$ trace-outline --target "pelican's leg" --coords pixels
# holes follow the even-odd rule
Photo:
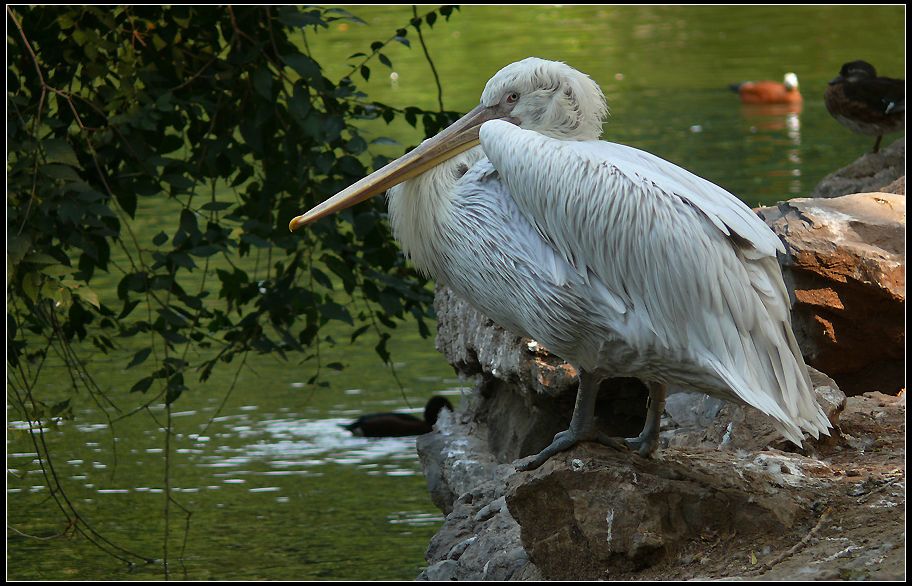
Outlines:
[[[536,455],[528,462],[516,465],[517,470],[525,471],[537,468],[555,454],[568,449],[580,441],[594,441],[618,448],[625,448],[624,440],[617,438],[612,438],[596,430],[594,414],[600,379],[591,374],[581,370],[579,377],[579,386],[573,415],[568,429],[555,435],[552,443]]]
[[[648,406],[645,425],[641,433],[635,438],[629,438],[625,441],[630,448],[637,449],[640,456],[647,457],[655,451],[659,443],[659,434],[661,417],[664,411],[667,386],[663,384],[651,382],[647,384],[649,392]]]
[[[882,139],[882,135],[879,135],[874,145],[872,153],[878,153],[880,144]]]

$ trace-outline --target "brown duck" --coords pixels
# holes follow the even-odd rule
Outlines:
[[[431,431],[438,418],[440,411],[445,408],[453,411],[451,403],[444,397],[434,396],[428,402],[425,408],[423,420],[407,414],[389,412],[364,415],[352,423],[341,426],[358,436],[371,437],[401,437],[425,434]]]
[[[904,95],[905,80],[882,77],[878,77],[874,67],[865,61],[857,60],[843,65],[838,76],[830,81],[824,97],[826,106],[831,115],[840,123],[854,132],[871,136],[878,136],[872,152],[878,152],[883,135],[904,129],[905,118]]]

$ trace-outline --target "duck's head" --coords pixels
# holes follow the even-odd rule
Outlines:
[[[830,85],[844,81],[852,82],[853,83],[867,79],[873,79],[877,77],[876,69],[870,64],[862,60],[857,60],[852,62],[846,63],[841,67],[839,76],[830,81]]]
[[[798,90],[798,79],[796,74],[792,72],[789,72],[784,75],[784,85],[788,91]]]

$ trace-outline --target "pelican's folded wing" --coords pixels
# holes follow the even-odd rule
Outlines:
[[[825,430],[811,395],[809,378],[791,329],[788,297],[775,255],[784,248],[775,233],[744,204],[723,189],[656,156],[625,146],[599,141],[566,141],[553,139],[500,121],[485,122],[480,131],[481,145],[524,216],[544,239],[582,275],[598,279],[630,308],[628,341],[636,346],[665,347],[670,355],[692,356],[688,360],[716,373],[739,397],[785,423],[791,440],[801,436],[793,421],[808,430]]]

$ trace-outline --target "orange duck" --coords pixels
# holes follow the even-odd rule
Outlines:
[[[798,80],[795,73],[790,72],[785,74],[783,82],[777,82],[768,80],[758,81],[749,81],[731,85],[730,89],[739,94],[741,101],[746,104],[794,104],[802,102],[802,97],[798,88]]]

